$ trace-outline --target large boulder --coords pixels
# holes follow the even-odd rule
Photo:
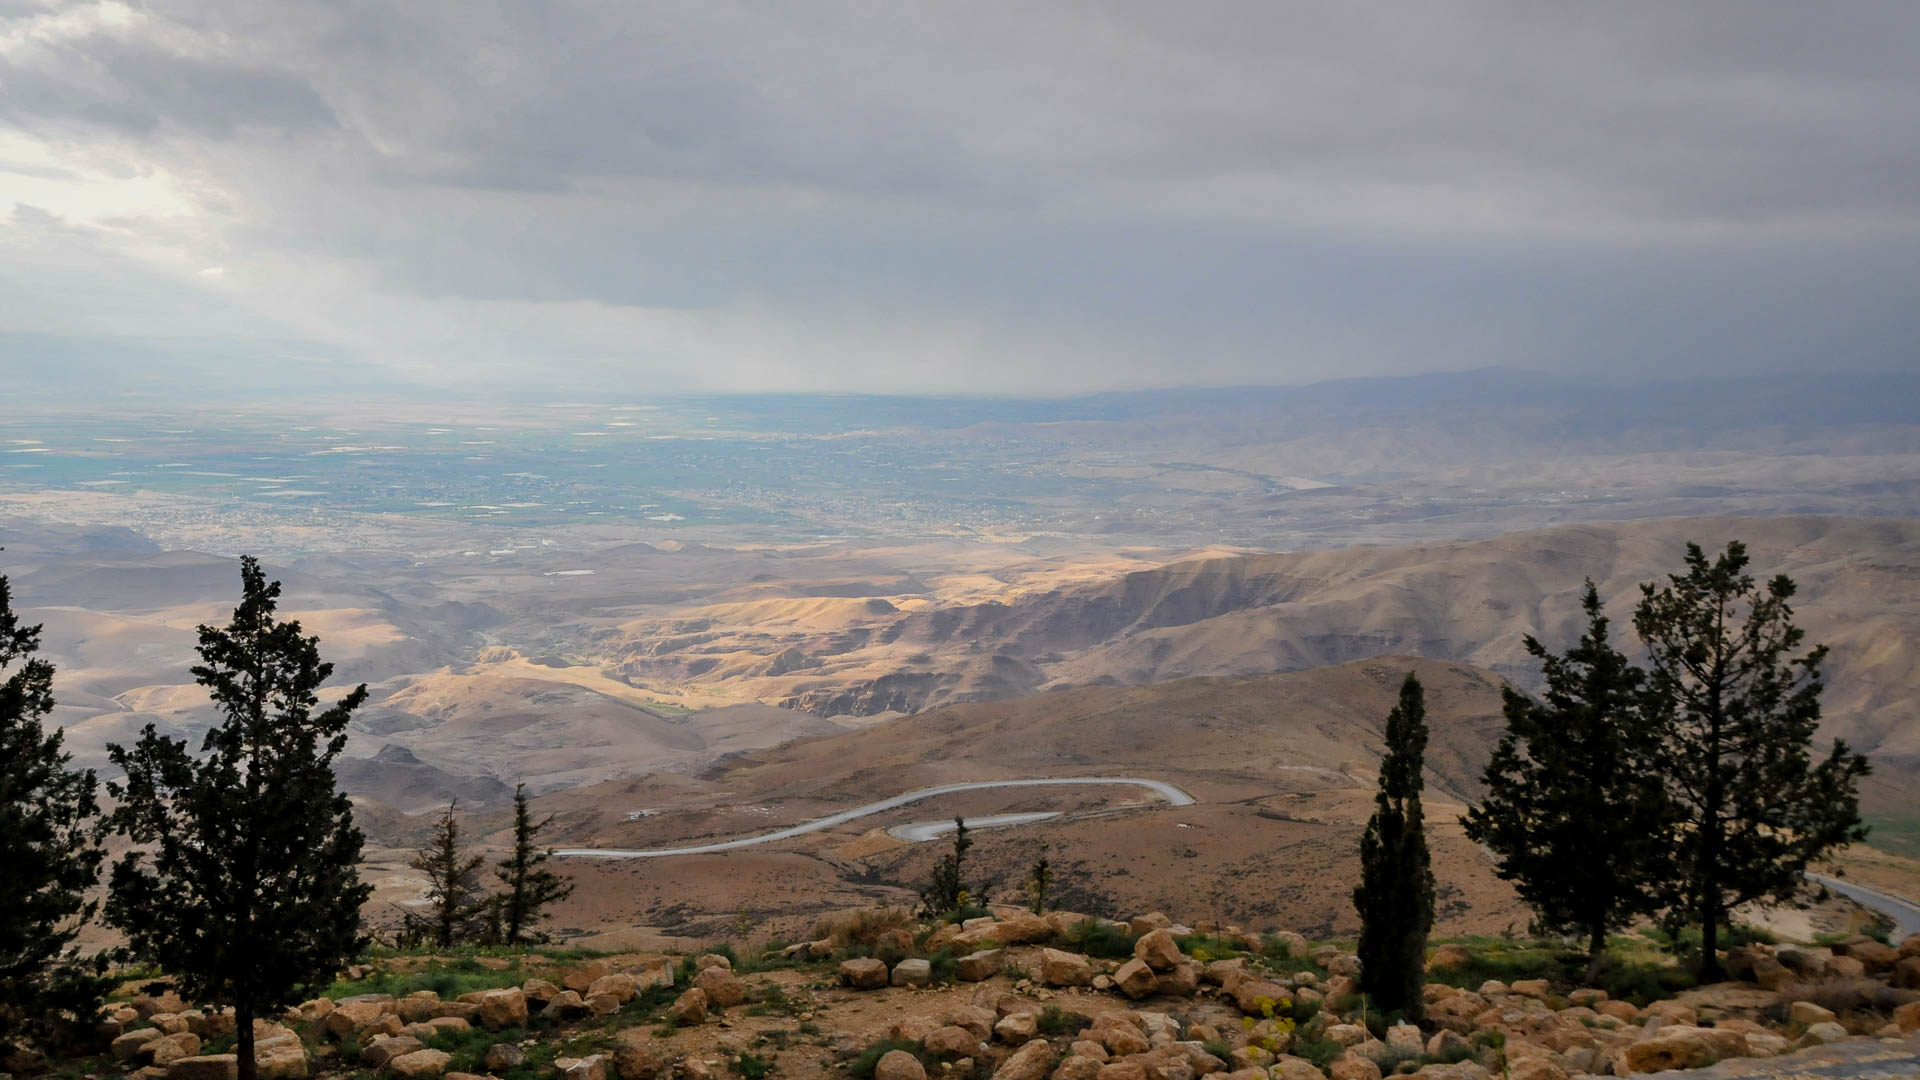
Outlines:
[[[667,1019],[674,1024],[682,1026],[693,1026],[701,1024],[707,1019],[708,995],[704,990],[698,987],[692,987],[680,995],[666,1010]]]
[[[109,1049],[112,1056],[123,1061],[134,1059],[139,1049],[149,1042],[162,1037],[163,1033],[156,1028],[143,1028],[127,1032],[113,1039]]]
[[[693,980],[693,986],[704,991],[711,1006],[724,1008],[739,1004],[747,998],[745,983],[728,968],[710,966],[698,972]]]
[[[892,1050],[883,1055],[874,1066],[873,1080],[926,1080],[926,1072],[924,1067],[914,1055],[903,1050]]]
[[[614,973],[602,977],[592,982],[584,996],[590,1000],[596,996],[609,995],[615,998],[620,1005],[625,1005],[637,995],[640,987],[639,980],[632,975],[621,973]]]
[[[1055,1053],[1051,1045],[1044,1039],[1035,1039],[1025,1044],[1007,1058],[992,1075],[993,1080],[1045,1080],[1055,1061]]]
[[[420,1040],[411,1036],[378,1036],[362,1048],[360,1056],[361,1063],[377,1068],[387,1065],[393,1059],[425,1048],[425,1044]]]
[[[998,949],[986,949],[961,957],[956,962],[956,977],[962,981],[973,982],[985,981],[1000,973],[1002,966],[1002,952]]]
[[[1135,943],[1134,957],[1144,962],[1156,972],[1168,971],[1185,959],[1172,934],[1166,929],[1155,929],[1141,936]]]
[[[490,1045],[483,1055],[482,1066],[490,1072],[502,1072],[521,1067],[527,1063],[527,1054],[516,1044],[503,1042]]]
[[[189,1031],[165,1035],[142,1044],[136,1051],[136,1057],[152,1065],[162,1067],[184,1058],[198,1056],[202,1044],[200,1038]]]
[[[888,985],[889,971],[885,962],[875,958],[856,958],[844,961],[839,965],[838,972],[839,977],[844,984],[855,989],[873,989]]]
[[[255,1048],[256,1077],[260,1080],[301,1080],[309,1075],[309,1062],[306,1049],[297,1036],[286,1035],[257,1042]]]
[[[984,1040],[982,1036],[966,1028],[954,1025],[948,1025],[934,1029],[922,1041],[922,1046],[930,1053],[940,1057],[953,1059],[972,1056],[981,1050]]]
[[[1175,965],[1157,976],[1155,990],[1159,994],[1166,996],[1191,997],[1197,992],[1200,980],[1201,966],[1195,962],[1187,961]]]
[[[479,1020],[490,1031],[524,1027],[527,1023],[529,1014],[526,995],[519,987],[481,991],[475,1004],[479,1005]]]
[[[1038,1033],[1038,1017],[1034,1012],[1013,1012],[1001,1018],[994,1026],[994,1035],[997,1040],[1012,1045],[1020,1045],[1037,1037]]]
[[[1369,1058],[1350,1052],[1334,1060],[1329,1066],[1327,1074],[1330,1080],[1381,1080],[1381,1071],[1378,1065]]]
[[[1250,1016],[1261,1016],[1271,1012],[1281,1002],[1290,1000],[1288,988],[1270,981],[1249,978],[1239,981],[1231,991],[1237,1006],[1242,1012]]]
[[[1031,944],[1051,939],[1055,933],[1054,927],[1045,919],[1030,912],[1022,910],[1008,912],[991,927],[993,939],[1003,945]]]
[[[1087,986],[1091,981],[1093,973],[1091,965],[1085,956],[1049,948],[1043,950],[1039,967],[1040,981],[1048,986],[1059,987]]]
[[[932,976],[930,960],[918,958],[902,960],[895,965],[890,975],[891,984],[895,986],[912,987],[925,987],[930,985]]]
[[[1157,980],[1153,970],[1144,960],[1137,957],[1128,961],[1113,973],[1114,985],[1129,998],[1138,999],[1146,996],[1154,992]]]

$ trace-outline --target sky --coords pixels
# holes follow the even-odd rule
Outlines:
[[[846,3],[169,0],[0,0],[0,372],[37,394],[382,389],[515,395],[782,390],[1068,394],[1154,386],[1270,384],[1504,366],[1612,377],[1916,370],[1920,357],[1920,7],[1908,0],[1576,4],[1082,3]]]

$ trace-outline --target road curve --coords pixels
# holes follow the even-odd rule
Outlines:
[[[1863,905],[1887,915],[1896,924],[1891,936],[1896,943],[1910,934],[1920,933],[1920,906],[1904,898],[1854,882],[1816,874],[1808,873],[1806,877],[1831,891],[1845,896]]]
[[[1126,785],[1147,788],[1174,806],[1192,805],[1196,801],[1183,790],[1162,781],[1128,777],[1075,777],[966,782],[926,788],[867,804],[798,825],[758,835],[706,844],[647,850],[580,848],[555,850],[554,855],[565,858],[631,859],[714,853],[774,842],[829,828],[866,816],[887,811],[932,797],[954,793],[1002,788],[1075,785]]]

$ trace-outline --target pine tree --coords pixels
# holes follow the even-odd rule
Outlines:
[[[94,826],[98,813],[94,772],[71,770],[61,731],[46,732],[41,720],[53,709],[53,665],[37,657],[40,626],[22,626],[11,606],[9,579],[0,575],[0,730],[0,1005],[0,1042],[20,1034],[51,1034],[61,1013],[88,1018],[103,992],[101,957],[84,957],[71,947],[82,925],[94,916],[97,905],[85,895],[96,883],[105,853]]]
[[[1026,887],[1032,902],[1031,910],[1036,915],[1044,914],[1053,882],[1053,871],[1047,856],[1047,847],[1042,844],[1026,877]]]
[[[536,847],[535,838],[552,820],[550,816],[534,824],[523,785],[516,785],[514,800],[514,846],[512,854],[496,865],[496,874],[506,890],[496,898],[502,937],[509,945],[536,939],[531,927],[546,917],[544,906],[565,900],[573,892],[574,884],[544,867],[552,852]]]
[[[359,911],[372,890],[357,875],[364,837],[353,823],[349,800],[337,790],[332,762],[345,746],[347,722],[367,696],[363,685],[317,714],[318,691],[333,669],[319,658],[318,638],[301,637],[299,623],[274,619],[280,583],[268,583],[256,559],[242,559],[243,597],[227,627],[200,626],[198,650],[204,663],[191,669],[223,715],[194,757],[184,742],[161,736],[149,724],[133,747],[109,746],[110,758],[127,776],[108,790],[120,802],[112,821],[137,847],[114,866],[107,908],[108,922],[125,931],[132,953],[169,973],[190,999],[234,1008],[240,1080],[256,1076],[253,1020],[314,994],[366,946]]]
[[[1671,879],[1670,853],[1675,839],[1674,814],[1661,781],[1657,729],[1642,698],[1646,675],[1609,644],[1609,626],[1597,590],[1589,579],[1582,600],[1587,632],[1563,655],[1550,654],[1533,636],[1524,639],[1527,652],[1542,663],[1546,689],[1538,701],[1508,687],[1503,690],[1507,728],[1484,773],[1487,797],[1462,819],[1469,838],[1493,851],[1501,878],[1512,882],[1548,928],[1576,930],[1588,941],[1588,980],[1598,976],[1605,954],[1607,932],[1659,910],[1664,883]]]
[[[1703,933],[1699,970],[1704,981],[1721,977],[1717,941],[1732,909],[1752,901],[1790,902],[1803,892],[1805,867],[1836,847],[1865,838],[1858,810],[1857,782],[1870,771],[1866,759],[1838,740],[1816,765],[1812,745],[1819,722],[1824,645],[1797,655],[1806,635],[1791,622],[1795,583],[1781,574],[1760,587],[1746,571],[1750,556],[1737,540],[1710,563],[1698,544],[1687,545],[1685,574],[1670,575],[1667,587],[1646,584],[1633,622],[1649,653],[1649,689],[1664,728],[1664,776],[1682,822],[1673,905],[1676,914],[1698,922]]]
[[[947,915],[960,909],[966,901],[967,892],[963,880],[965,855],[973,843],[962,817],[956,815],[954,839],[951,852],[940,859],[936,864],[929,882],[921,891],[922,904],[927,915],[936,917]]]
[[[1362,927],[1357,953],[1362,965],[1361,986],[1378,1008],[1416,1023],[1422,1018],[1426,942],[1434,919],[1434,882],[1425,838],[1421,800],[1423,761],[1427,738],[1422,685],[1410,671],[1401,687],[1398,704],[1388,715],[1375,809],[1361,840],[1361,883],[1353,892]]]
[[[426,915],[408,915],[412,934],[445,950],[460,941],[474,940],[484,934],[489,905],[480,883],[480,870],[484,862],[483,856],[468,853],[462,845],[456,813],[457,801],[451,803],[436,824],[430,842],[419,849],[408,865],[428,878]]]

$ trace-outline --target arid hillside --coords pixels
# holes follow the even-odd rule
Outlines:
[[[1401,547],[1363,546],[1305,553],[1228,556],[1181,562],[1013,598],[892,612],[862,608],[835,626],[754,623],[754,646],[779,658],[777,670],[707,662],[704,658],[737,657],[749,631],[718,613],[629,624],[632,643],[618,669],[637,679],[668,676],[721,684],[822,715],[871,714],[1009,697],[1052,688],[1103,683],[1140,684],[1189,675],[1297,671],[1394,652],[1471,663],[1528,686],[1538,674],[1521,647],[1529,632],[1558,648],[1574,635],[1582,579],[1594,578],[1625,639],[1639,585],[1676,570],[1689,539],[1716,551],[1735,538],[1749,544],[1756,574],[1787,573],[1799,583],[1798,618],[1814,640],[1830,644],[1827,733],[1863,745],[1888,772],[1911,777],[1920,766],[1920,730],[1910,705],[1920,687],[1920,521],[1836,518],[1691,518],[1563,527],[1480,540]]]

